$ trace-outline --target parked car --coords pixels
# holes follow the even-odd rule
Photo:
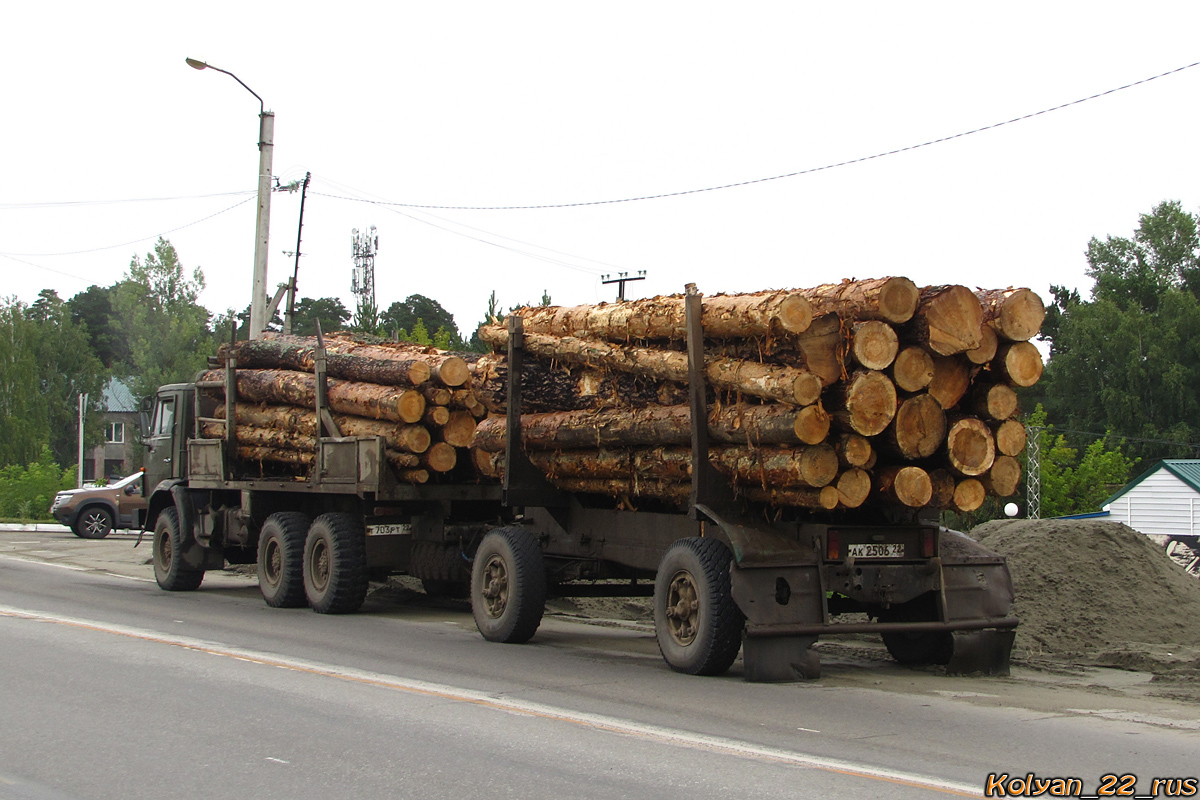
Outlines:
[[[59,492],[51,505],[50,512],[56,520],[72,529],[78,537],[90,539],[102,539],[116,528],[128,529],[141,527],[147,505],[142,490],[143,472],[139,472],[109,484]]]

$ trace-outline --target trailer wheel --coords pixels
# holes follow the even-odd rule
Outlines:
[[[303,566],[304,591],[310,606],[319,613],[341,614],[356,611],[364,602],[368,586],[365,546],[365,535],[361,524],[354,515],[345,513],[329,513],[319,516],[309,527],[304,547]]]
[[[157,518],[154,531],[153,544],[153,561],[155,577],[160,588],[167,591],[191,591],[199,588],[204,576],[204,570],[187,569],[180,558],[184,548],[183,536],[180,528],[177,511],[173,506],[163,510]]]
[[[90,506],[82,511],[73,526],[72,530],[78,537],[88,539],[101,539],[106,537],[113,529],[114,522],[112,513],[102,506]]]
[[[693,537],[676,541],[666,550],[657,573],[654,598],[655,631],[661,654],[670,668],[683,673],[697,675],[716,675],[724,673],[732,665],[740,649],[745,618],[733,601],[730,575],[732,555],[725,543],[715,539]]]
[[[945,631],[927,631],[923,632],[883,632],[881,637],[889,653],[898,663],[906,665],[923,665],[928,664],[947,665],[953,655],[954,645],[952,633]],[[880,612],[879,617],[882,622],[906,622],[929,621],[938,619],[935,595],[928,593],[907,602]]]
[[[492,530],[484,536],[475,554],[471,580],[471,605],[478,630],[489,641],[508,643],[524,643],[534,635],[543,617],[546,593],[546,580],[542,552],[538,541],[526,531],[517,527],[506,527]]]
[[[310,526],[309,516],[299,512],[281,512],[270,515],[264,523],[260,532],[257,559],[257,572],[260,590],[266,603],[274,608],[294,608],[306,605],[303,568],[306,537]]]

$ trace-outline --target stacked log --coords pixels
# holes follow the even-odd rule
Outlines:
[[[989,495],[1008,497],[1019,487],[1025,430],[1018,417],[1016,388],[1032,385],[1041,376],[1041,355],[1029,341],[1040,329],[1045,307],[1029,289],[973,291],[963,286],[918,287],[907,279],[894,277],[824,285],[808,289],[701,298],[710,464],[740,496],[751,503],[810,509],[977,509]],[[683,295],[593,306],[521,308],[523,334],[521,445],[532,463],[560,490],[612,496],[625,505],[647,498],[670,503],[686,503],[693,467]],[[507,327],[499,323],[481,327],[479,334],[495,351],[472,362],[472,387],[491,415],[475,427],[472,463],[486,479],[502,478],[506,439]]]
[[[471,370],[465,359],[455,353],[405,344],[359,341],[343,333],[325,337],[326,401],[337,435],[382,438],[385,457],[399,481],[416,484],[452,479],[459,464],[467,461],[477,421],[488,412],[470,385]],[[267,334],[265,338],[221,346],[217,361],[235,364],[234,457],[266,469],[303,478],[314,467],[317,437],[331,434],[322,427],[316,412],[318,342],[316,338]],[[225,405],[218,402],[212,416],[200,424],[201,437],[225,438],[227,425]],[[210,397],[224,401],[226,370],[214,368],[199,379]]]

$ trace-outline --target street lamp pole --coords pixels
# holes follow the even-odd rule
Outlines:
[[[266,111],[261,97],[232,73],[193,58],[186,58],[186,63],[197,70],[210,69],[229,75],[260,101],[260,112],[258,201],[249,334],[251,339],[260,338],[267,322],[265,318],[266,306],[267,264],[272,172],[274,113]]]

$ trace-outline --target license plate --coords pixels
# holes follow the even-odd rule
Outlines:
[[[852,558],[902,558],[904,554],[904,545],[900,543],[885,544],[865,543],[848,545],[848,556]]]
[[[370,525],[366,527],[366,536],[403,535],[411,535],[411,525],[407,524],[382,524],[380,525]]]

